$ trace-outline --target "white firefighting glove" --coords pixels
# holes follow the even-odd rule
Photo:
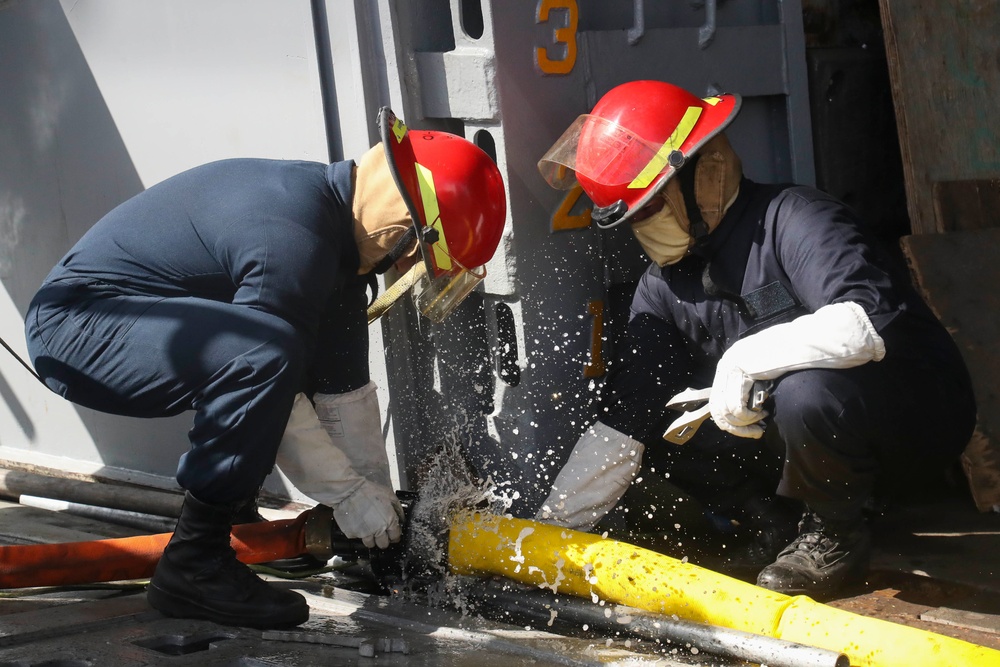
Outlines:
[[[335,446],[347,455],[354,470],[369,480],[386,487],[392,487],[387,451],[381,431],[381,418],[376,387],[372,381],[363,387],[343,394],[326,394],[318,393],[313,396],[313,402],[320,421]]]
[[[725,352],[718,363],[709,402],[712,418],[720,428],[741,437],[760,438],[765,428],[758,422],[767,416],[765,410],[751,410],[750,401],[754,381],[775,379],[791,371],[812,368],[843,369],[882,359],[886,353],[884,344],[861,305],[853,302],[843,302],[822,307],[815,312],[769,328],[738,341]]]
[[[361,540],[368,547],[387,548],[391,542],[400,541],[404,514],[401,504],[391,488],[366,479],[353,469],[347,455],[333,444],[307,397],[300,393],[296,398],[277,455],[276,465],[301,492],[318,502],[333,508],[335,521],[347,538]]]
[[[588,532],[619,502],[640,468],[644,447],[642,443],[598,421],[593,424],[577,441],[566,463],[557,476],[550,492],[534,519]]]

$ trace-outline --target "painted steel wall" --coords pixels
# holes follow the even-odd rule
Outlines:
[[[745,95],[744,110],[729,132],[750,176],[758,180],[813,180],[801,8],[798,0],[688,3],[614,2],[591,0],[148,0],[9,0],[0,4],[0,153],[15,159],[0,161],[0,298],[0,334],[23,352],[22,317],[30,297],[48,269],[99,216],[125,198],[181,169],[213,159],[238,155],[325,160],[332,150],[355,158],[377,139],[371,122],[379,106],[390,105],[413,128],[443,129],[464,135],[496,158],[509,194],[509,221],[483,287],[441,326],[419,318],[410,303],[400,303],[372,329],[373,378],[379,384],[385,435],[398,460],[398,486],[417,488],[421,463],[445,442],[459,443],[478,472],[518,490],[514,512],[531,512],[588,420],[590,404],[602,381],[601,362],[613,356],[632,286],[647,261],[627,230],[599,231],[588,226],[587,203],[548,188],[534,164],[568,124],[615,84],[639,77],[668,79],[701,94],[727,90]],[[169,485],[177,457],[185,448],[189,418],[143,421],[110,417],[68,405],[42,388],[6,355],[0,354],[0,457]],[[272,488],[288,489],[275,477]]]
[[[310,8],[308,0],[147,0],[139,3],[128,0],[11,0],[0,4],[0,171],[0,310],[0,335],[24,355],[23,318],[28,302],[49,269],[101,215],[128,197],[185,168],[223,157],[250,156],[326,160],[327,152]],[[0,456],[11,460],[170,486],[178,455],[186,450],[190,416],[148,421],[109,416],[74,406],[45,390],[4,352],[0,357]]]
[[[600,232],[589,225],[586,201],[549,189],[536,170],[536,161],[577,115],[588,111],[602,94],[618,83],[637,78],[667,79],[702,95],[725,91],[742,93],[745,108],[728,133],[750,176],[756,180],[814,182],[801,10],[799,2],[771,0],[734,3],[605,2],[598,0],[418,0],[382,3],[390,9],[405,118],[411,126],[450,129],[493,146],[509,192],[509,222],[483,292],[443,326],[421,324],[410,312],[396,313],[392,331],[407,343],[401,353],[390,358],[396,436],[408,471],[444,442],[458,441],[479,473],[517,490],[514,513],[530,513],[546,493],[553,476],[591,417],[592,402],[603,378],[602,362],[611,358],[623,325],[632,288],[647,261],[627,229]]]

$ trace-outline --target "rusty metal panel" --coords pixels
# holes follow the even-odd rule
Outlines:
[[[970,230],[981,229],[1000,226],[1000,178],[984,179],[985,180],[935,182],[933,186],[933,197],[935,217],[941,231]]]
[[[911,0],[879,0],[907,189],[908,207],[913,234],[942,231],[942,221],[935,220],[932,192],[934,182],[996,178],[1000,173],[1000,136],[997,132],[997,110],[1000,106],[1000,71],[997,67],[997,35],[1000,30],[1000,13],[994,0],[972,0],[960,3],[941,0],[922,1],[917,12]]]
[[[962,455],[962,461],[976,505],[983,512],[1000,505],[1000,393],[996,381],[1000,374],[1000,299],[994,287],[1000,280],[1000,265],[997,261],[997,250],[1000,246],[1000,229],[993,229],[907,236],[901,242],[917,284],[927,302],[958,343],[972,377],[978,412],[977,425],[972,440]]]

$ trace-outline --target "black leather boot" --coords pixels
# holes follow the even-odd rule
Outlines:
[[[298,556],[259,564],[269,568],[290,574],[305,573],[316,571],[325,567],[326,563],[309,554],[303,554]],[[268,521],[259,511],[258,495],[255,496],[237,509],[233,519],[233,525],[253,524]]]
[[[258,577],[244,564],[238,561],[230,543],[230,534],[234,515],[243,504],[215,505],[202,502],[187,492],[176,528],[156,568],[147,592],[147,598],[151,606],[165,615],[173,617],[206,619],[225,625],[265,628],[279,628],[299,625],[309,618],[309,609],[305,599],[298,593],[270,586]]]
[[[757,585],[775,591],[792,595],[828,596],[850,584],[862,581],[868,570],[872,548],[870,531],[863,517],[845,521],[826,520],[814,512],[806,510],[799,525],[799,536],[781,552],[775,562],[763,569],[758,576]]]
[[[752,498],[743,504],[739,520],[741,536],[747,540],[747,546],[741,553],[746,565],[760,568],[772,563],[790,542],[795,539],[798,533],[798,524],[803,512],[801,503],[778,497],[772,498]]]
[[[263,522],[267,520],[260,514],[257,496],[255,495],[252,499],[240,505],[234,514],[233,519],[233,525],[239,525]]]

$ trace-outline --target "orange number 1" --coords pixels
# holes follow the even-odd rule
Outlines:
[[[594,317],[591,335],[591,344],[590,363],[585,363],[583,373],[585,378],[595,378],[603,376],[605,372],[605,366],[602,347],[603,335],[604,303],[599,300],[589,301],[588,312]]]

